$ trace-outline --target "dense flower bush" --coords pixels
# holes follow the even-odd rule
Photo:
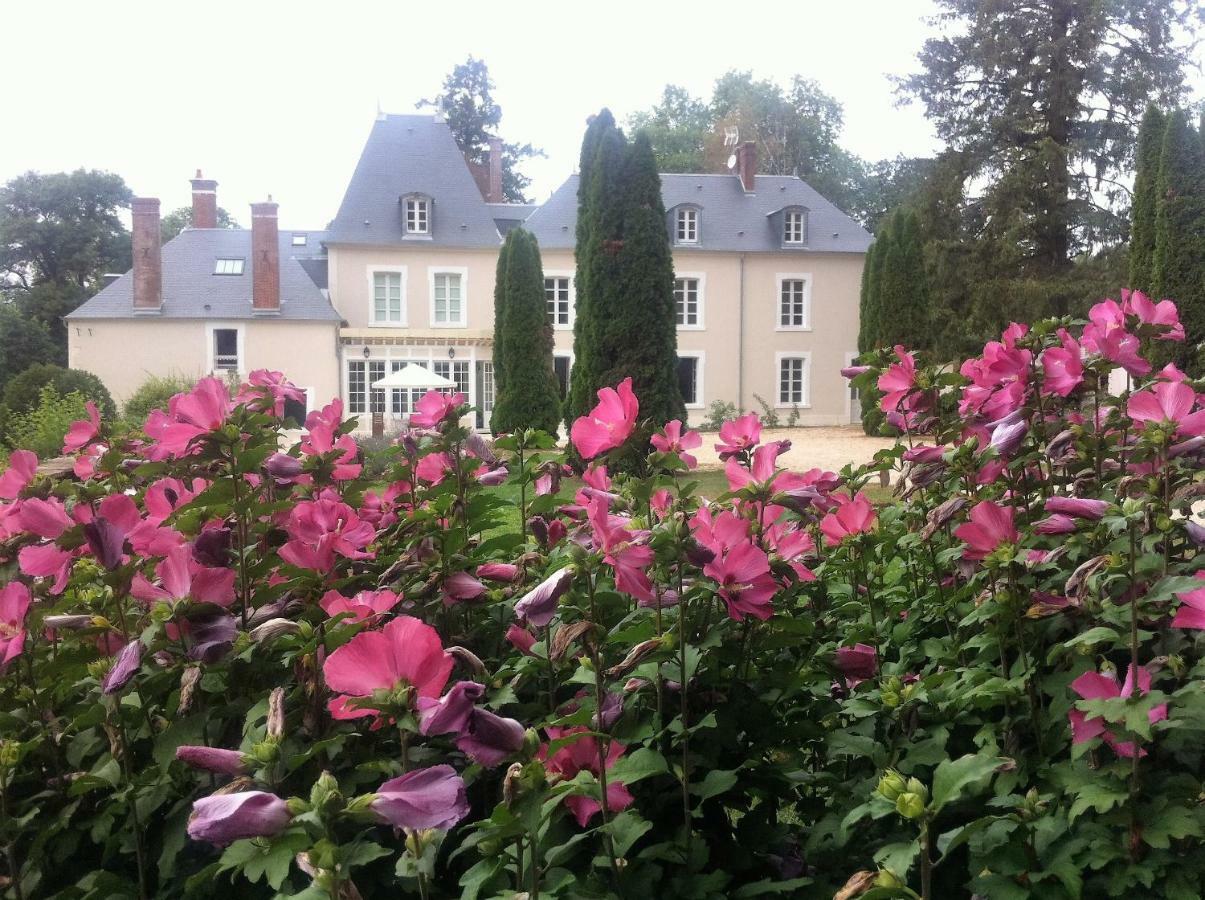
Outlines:
[[[755,414],[725,422],[717,437],[731,491],[700,498],[691,476],[699,436],[681,425],[644,422],[629,381],[600,392],[598,405],[571,428],[586,471],[575,479],[548,435],[525,431],[488,444],[461,425],[463,397],[428,393],[400,438],[368,476],[338,401],[310,414],[298,444],[280,445],[283,407],[298,391],[273,372],[256,372],[237,393],[209,378],[149,415],[139,435],[115,433],[93,410],[67,434],[76,479],[39,478],[32,454],[16,453],[0,478],[0,838],[10,879],[0,885],[4,897],[829,897],[1199,897],[1202,883],[1205,567],[1196,559],[1205,531],[1189,510],[1204,492],[1205,398],[1172,366],[1152,373],[1143,346],[1182,338],[1173,305],[1130,294],[1094,306],[1090,321],[1015,325],[957,372],[927,365],[901,347],[869,357],[848,375],[880,391],[883,414],[907,437],[864,470],[785,472],[776,464],[786,442],[763,442]],[[861,488],[885,468],[899,471],[899,501],[875,507]],[[609,476],[606,457],[637,450],[641,464]],[[1109,373],[1122,367],[1131,381],[1118,397],[1105,390]]]

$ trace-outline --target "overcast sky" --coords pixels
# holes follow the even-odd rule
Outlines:
[[[49,172],[88,166],[120,173],[137,195],[159,196],[166,211],[189,203],[189,179],[197,167],[219,182],[219,203],[247,226],[249,202],[273,195],[285,228],[320,228],[333,216],[378,108],[403,114],[437,91],[447,71],[471,54],[487,61],[503,111],[502,136],[511,141],[530,141],[549,155],[526,165],[535,199],[542,200],[573,170],[586,117],[605,104],[619,120],[656,102],[665,83],[677,83],[704,97],[719,74],[740,68],[785,83],[796,73],[816,80],[845,106],[844,147],[868,159],[932,153],[938,144],[919,106],[897,107],[888,76],[912,71],[934,7],[929,0],[885,0],[706,3],[606,2],[342,2],[223,0],[187,5],[170,2],[60,2],[9,0],[7,33],[4,78],[12,93],[0,142],[0,182],[29,169]]]

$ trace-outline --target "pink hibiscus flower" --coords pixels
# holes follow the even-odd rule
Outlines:
[[[1181,602],[1172,623],[1174,627],[1199,630],[1205,629],[1205,582],[1201,587],[1185,592],[1175,594]],[[1205,581],[1205,570],[1196,572],[1196,578]]]
[[[639,403],[632,390],[632,378],[624,378],[617,388],[604,387],[597,392],[598,402],[590,413],[575,420],[571,428],[571,441],[583,459],[592,459],[602,453],[620,446],[630,437],[634,429],[639,409]]]
[[[820,530],[825,536],[826,545],[835,546],[841,543],[845,538],[872,530],[877,519],[873,506],[865,495],[860,492],[851,499],[843,495],[832,495],[838,504],[836,511],[828,513],[821,521]]]
[[[223,607],[229,606],[235,600],[235,573],[232,569],[207,567],[194,562],[190,547],[182,546],[173,549],[156,567],[155,573],[160,584],[151,583],[141,572],[135,574],[130,589],[131,595],[148,605],[163,602],[172,605],[190,598],[199,603],[207,603]]]
[[[363,466],[356,462],[358,449],[351,435],[338,433],[343,421],[343,401],[337,398],[321,409],[308,414],[305,424],[306,432],[301,443],[301,452],[307,456],[319,456],[338,451],[331,477],[337,481],[350,480],[359,477]]]
[[[697,467],[697,458],[685,451],[700,447],[702,443],[702,438],[698,431],[683,431],[683,423],[676,419],[667,423],[662,432],[654,434],[650,439],[653,447],[659,452],[676,454],[685,464],[689,470]]]
[[[1062,344],[1062,347],[1051,347],[1044,351],[1040,358],[1044,376],[1041,391],[1043,395],[1066,397],[1076,389],[1083,381],[1082,351],[1078,342],[1064,329],[1059,329],[1058,333]]]
[[[981,501],[972,508],[969,514],[970,521],[959,526],[954,531],[955,536],[968,545],[962,556],[966,559],[979,562],[1003,543],[1018,543],[1020,536],[1013,522],[1013,510],[990,501]]]
[[[96,404],[90,400],[85,403],[88,419],[74,422],[69,429],[64,439],[63,452],[69,454],[76,452],[89,444],[99,436],[100,422],[100,416]]]
[[[778,586],[770,574],[770,566],[766,553],[750,542],[745,540],[704,566],[704,574],[716,581],[719,586],[719,595],[724,600],[731,618],[740,622],[747,614],[764,621],[773,615],[772,599],[777,590]]]
[[[1151,388],[1132,394],[1128,401],[1127,413],[1135,422],[1171,423],[1177,426],[1176,435],[1182,437],[1193,437],[1205,434],[1205,410],[1191,413],[1196,401],[1195,391],[1186,383],[1171,381],[1160,381]]]
[[[38,462],[36,454],[27,450],[17,450],[12,453],[8,461],[8,468],[0,474],[0,499],[14,500],[22,490],[32,482],[35,476]]]
[[[26,634],[24,622],[32,601],[31,594],[28,587],[22,583],[13,581],[0,589],[0,672],[23,652]]]
[[[720,442],[714,445],[722,461],[752,449],[760,442],[761,422],[756,413],[749,413],[744,416],[722,423],[719,433]]]
[[[1139,694],[1150,692],[1151,674],[1145,666],[1135,669],[1132,664],[1128,669],[1124,685],[1119,687],[1114,673],[1085,672],[1071,683],[1071,687],[1080,698],[1087,700],[1118,698],[1128,699],[1134,694],[1136,674]],[[1147,751],[1137,748],[1134,741],[1121,741],[1113,734],[1103,717],[1092,717],[1077,708],[1068,712],[1073,734],[1073,743],[1079,744],[1102,736],[1107,744],[1121,757],[1133,758],[1136,752],[1139,757],[1145,756]],[[1167,704],[1158,704],[1148,711],[1148,720],[1150,724],[1167,719]]]
[[[640,600],[652,601],[654,597],[651,583],[645,571],[655,557],[651,547],[641,542],[648,533],[631,531],[626,526],[628,520],[609,514],[607,501],[601,497],[594,497],[588,507],[588,517],[593,530],[595,548],[604,554],[604,560],[613,570],[617,589]]]
[[[591,773],[597,778],[599,774],[600,747],[585,725],[572,728],[549,727],[545,730],[551,742],[578,734],[583,736],[549,754],[549,744],[542,745],[537,755],[544,762],[547,772],[565,781],[572,780],[579,772],[586,771]],[[565,802],[580,826],[585,828],[592,816],[601,811],[601,803],[593,797],[579,796],[566,797]],[[607,777],[607,801],[609,812],[615,813],[623,810],[633,802],[633,797],[624,784],[616,779]],[[626,746],[612,740],[608,748],[605,764],[609,771],[625,751]]]
[[[467,402],[463,393],[447,394],[433,390],[427,392],[415,405],[415,409],[410,418],[411,426],[421,428],[435,428],[442,422],[455,414],[455,409]]]
[[[1122,308],[1137,317],[1140,323],[1157,326],[1163,330],[1156,336],[1159,340],[1185,341],[1184,325],[1180,322],[1176,305],[1172,300],[1166,299],[1154,302],[1144,292],[1122,289]]]
[[[916,385],[916,366],[914,356],[901,345],[896,345],[894,351],[899,361],[888,368],[879,378],[877,382],[878,389],[885,394],[880,401],[880,407],[883,412],[896,411],[905,397],[913,391]]]
[[[357,624],[367,622],[371,624],[376,622],[386,613],[395,607],[402,598],[397,594],[389,590],[369,591],[361,591],[349,599],[333,589],[323,595],[320,602],[321,607],[331,618],[344,613],[344,621]]]
[[[392,620],[379,631],[364,631],[334,651],[324,662],[323,671],[328,689],[339,694],[328,703],[331,714],[336,720],[379,716],[380,710],[352,707],[351,703],[379,692],[394,692],[403,687],[412,688],[416,697],[439,698],[454,664],[453,657],[444,650],[439,636],[434,628],[411,616],[401,616]]]

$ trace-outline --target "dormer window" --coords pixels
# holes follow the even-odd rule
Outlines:
[[[242,258],[218,258],[215,262],[214,275],[225,275],[238,276],[243,275],[245,260]]]
[[[303,233],[292,233],[292,246],[306,246],[307,242],[307,235]]]
[[[788,209],[784,212],[783,221],[783,243],[790,245],[804,245],[806,237],[806,221],[804,211],[798,209],[792,210]]]
[[[699,225],[699,209],[692,207],[679,207],[676,214],[675,243],[680,244],[691,244],[698,243]]]
[[[413,195],[404,198],[404,219],[406,235],[430,235],[431,211],[431,199],[425,196]]]

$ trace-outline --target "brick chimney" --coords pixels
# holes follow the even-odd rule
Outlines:
[[[502,174],[502,138],[491,136],[489,140],[489,168],[488,191],[486,198],[487,202],[496,203],[503,203]]]
[[[136,312],[159,312],[162,305],[162,270],[160,216],[160,200],[156,198],[133,198],[132,203],[133,307]]]
[[[752,141],[745,141],[739,145],[737,156],[738,156],[737,167],[743,188],[748,193],[755,192],[755,183],[757,164],[756,144]]]
[[[201,170],[197,169],[195,178],[191,180],[192,192],[192,228],[217,228],[216,180],[203,179]]]
[[[278,205],[269,198],[268,202],[251,203],[252,229],[252,247],[253,311],[257,313],[278,313],[280,308],[280,272],[278,226]]]

